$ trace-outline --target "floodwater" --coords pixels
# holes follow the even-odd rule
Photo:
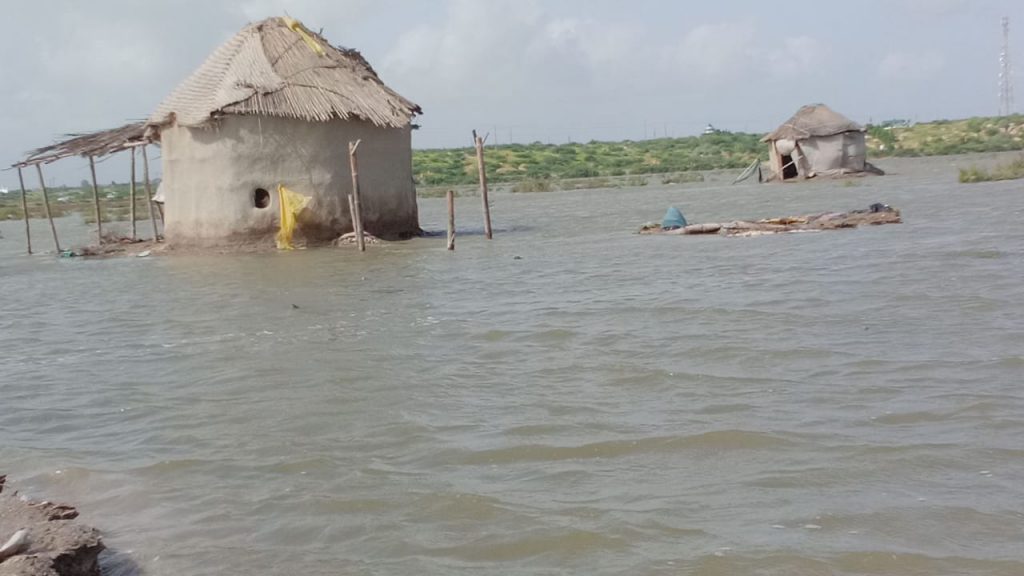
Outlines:
[[[1021,182],[959,185],[953,166],[974,160],[941,158],[885,164],[887,178],[777,186],[724,186],[724,175],[703,185],[494,196],[495,241],[480,236],[479,198],[458,200],[458,250],[448,254],[441,236],[369,248],[367,255],[332,248],[279,254],[154,257],[86,261],[24,256],[21,222],[0,224],[0,468],[23,493],[75,503],[116,552],[105,560],[112,574],[580,574],[1021,575],[1024,571],[1024,189]],[[905,224],[856,230],[749,238],[641,237],[632,232],[674,203],[694,222],[853,209],[878,201],[903,209]],[[422,225],[443,230],[444,200],[421,200]],[[48,229],[39,221],[35,246],[48,249]],[[84,236],[89,229],[72,220],[61,225]]]

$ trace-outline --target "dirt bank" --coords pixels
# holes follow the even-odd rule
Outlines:
[[[97,530],[77,522],[78,511],[71,506],[44,501],[34,501],[4,490],[5,476],[0,475],[0,576],[100,576],[98,557],[104,546]]]

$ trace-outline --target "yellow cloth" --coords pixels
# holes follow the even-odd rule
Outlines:
[[[310,198],[292,191],[280,184],[278,188],[280,213],[280,229],[276,237],[277,248],[281,250],[294,250],[292,239],[297,223],[296,216],[308,205]]]
[[[286,16],[282,18],[287,27],[301,36],[307,45],[316,53],[320,56],[324,56],[325,52],[323,48],[312,36],[299,21]]]

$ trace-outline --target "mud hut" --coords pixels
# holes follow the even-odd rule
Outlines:
[[[403,237],[419,231],[411,147],[412,118],[422,110],[384,84],[358,51],[334,47],[321,36],[288,17],[277,17],[250,24],[221,46],[163,102],[148,120],[147,136],[161,143],[163,171],[160,191],[165,207],[165,236],[173,243],[210,244],[258,242],[271,237],[279,227],[279,185],[310,199],[298,219],[298,233],[313,242],[328,241],[353,229],[346,196],[352,190],[348,143],[358,140],[363,229],[378,236]]]
[[[805,105],[791,118],[761,140],[769,144],[769,165],[772,176],[768,179],[778,181],[821,176],[837,176],[868,172],[873,168],[866,161],[865,127],[834,111],[824,104]]]

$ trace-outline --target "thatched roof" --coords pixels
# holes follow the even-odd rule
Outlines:
[[[203,126],[222,114],[277,116],[312,121],[359,118],[380,127],[405,127],[421,109],[386,86],[358,51],[333,47],[320,35],[312,32],[290,18],[271,18],[248,26],[212,53],[203,64],[172,93],[149,119],[150,124],[163,125],[174,122],[186,126]]]
[[[774,131],[764,137],[762,141],[766,142],[785,139],[790,140],[801,140],[813,137],[824,137],[852,131],[861,132],[865,131],[864,127],[836,112],[823,104],[805,105],[791,118]]]
[[[83,134],[68,134],[66,140],[30,151],[25,159],[16,165],[24,166],[35,164],[46,164],[64,158],[74,156],[87,156],[100,157],[115,153],[146,141],[144,122],[136,122],[113,129]]]

